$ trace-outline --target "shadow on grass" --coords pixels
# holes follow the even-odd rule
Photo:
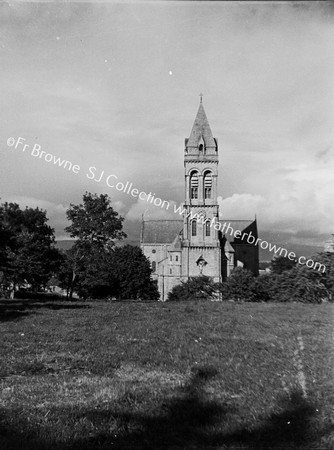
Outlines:
[[[35,299],[14,299],[10,300],[4,299],[6,300],[0,300],[0,322],[12,321],[19,320],[33,313],[37,310],[43,308],[56,310],[65,309],[77,309],[90,308],[90,306],[86,304],[79,304],[64,300],[54,299],[37,300]]]
[[[77,412],[62,409],[54,412],[64,420],[67,416],[74,424],[89,422],[96,431],[93,437],[83,436],[88,430],[77,431],[76,436],[82,434],[82,438],[68,439],[66,444],[39,440],[35,431],[29,432],[28,425],[19,423],[17,429],[4,427],[0,429],[4,434],[0,442],[1,450],[44,450],[48,449],[89,450],[102,449],[135,450],[168,450],[243,449],[297,449],[326,448],[319,446],[321,437],[334,430],[315,428],[314,416],[316,408],[298,393],[294,393],[289,400],[285,399],[279,406],[281,412],[273,414],[263,423],[251,431],[244,429],[231,432],[227,428],[231,426],[231,417],[227,420],[229,413],[237,419],[238,409],[231,404],[224,404],[208,399],[203,389],[206,382],[217,374],[214,368],[203,368],[196,371],[179,396],[162,404],[158,414],[144,414],[139,412],[125,411],[113,407]],[[26,428],[26,434],[22,429]],[[116,430],[112,434],[111,429]]]

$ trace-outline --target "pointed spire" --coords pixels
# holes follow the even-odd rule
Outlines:
[[[209,123],[206,116],[202,101],[202,94],[200,94],[200,104],[190,136],[187,142],[187,147],[198,147],[201,137],[204,141],[206,148],[211,147],[216,148],[216,143],[212,134]]]

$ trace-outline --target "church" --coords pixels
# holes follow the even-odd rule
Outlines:
[[[224,281],[231,273],[235,267],[243,267],[253,272],[257,277],[259,268],[259,253],[258,246],[248,242],[244,237],[250,235],[257,239],[257,225],[256,220],[236,220],[220,219],[217,197],[218,173],[218,162],[219,156],[217,139],[213,135],[201,99],[199,107],[189,138],[185,139],[184,159],[185,177],[185,195],[182,215],[184,220],[143,220],[141,231],[141,248],[146,257],[150,260],[153,273],[153,278],[157,280],[161,300],[165,301],[169,293],[174,286],[193,277],[203,275],[211,277],[216,282]]]

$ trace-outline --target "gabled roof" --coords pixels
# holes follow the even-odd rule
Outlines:
[[[256,220],[220,220],[221,228],[221,230],[225,223],[226,225],[223,232],[222,230],[223,235],[225,234],[226,237],[229,242],[233,242],[235,239],[233,235],[234,232],[238,230],[242,232],[247,232],[252,231],[252,235],[256,237],[257,237],[257,227]],[[232,229],[233,231],[230,230]]]
[[[188,147],[198,147],[201,137],[203,138],[206,147],[211,147],[216,148],[216,143],[211,131],[209,123],[207,119],[205,111],[202,103],[200,103],[198,111],[195,120],[191,133],[186,145]]]
[[[141,243],[152,244],[169,244],[173,243],[175,239],[183,229],[183,220],[150,220],[142,222],[142,238]]]

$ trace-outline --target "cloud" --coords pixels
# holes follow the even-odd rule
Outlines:
[[[245,194],[234,194],[230,197],[223,199],[220,195],[218,198],[218,202],[220,210],[220,217],[224,219],[235,219],[255,219],[254,215],[261,207],[265,200],[262,196],[243,193]]]
[[[219,198],[220,211],[223,217],[230,218],[249,219],[257,215],[259,228],[265,230],[288,232],[294,235],[301,232],[313,233],[313,236],[333,233],[334,204],[332,200],[333,190],[334,157],[329,149],[320,155],[316,154],[305,162],[275,169],[269,172],[268,177],[254,177],[252,184],[253,189],[257,194],[244,193],[240,194],[234,194],[224,199]]]
[[[81,165],[80,175],[67,174],[18,152],[9,154],[5,145],[0,150],[0,162],[4,175],[0,180],[0,191],[9,196],[28,196],[48,203],[58,231],[65,224],[64,213],[53,205],[75,203],[87,189],[111,194],[118,210],[130,221],[138,220],[143,212],[151,218],[175,218],[173,211],[164,209],[139,201],[130,206],[131,199],[85,177],[89,166],[117,175],[120,181],[130,180],[140,190],[179,202],[183,201],[183,145],[191,130],[198,105],[200,91],[204,91],[204,104],[213,133],[219,142],[219,191],[224,197],[220,202],[223,218],[252,218],[257,214],[260,229],[290,232],[307,231],[316,236],[333,230],[333,169],[334,115],[333,8],[318,2],[308,4],[278,3],[181,2],[177,8],[171,4],[138,5],[132,2],[121,6],[113,4],[39,3],[0,4],[0,21],[3,31],[0,42],[3,70],[0,75],[2,112],[0,118],[3,127],[2,144],[10,136],[22,136],[30,143],[39,143],[44,150]]]
[[[183,218],[179,214],[174,212],[178,205],[173,201],[163,201],[162,206],[156,206],[152,204],[145,200],[138,199],[130,208],[127,213],[125,217],[126,220],[134,221],[141,220],[143,216],[147,220],[172,219],[177,220]]]

